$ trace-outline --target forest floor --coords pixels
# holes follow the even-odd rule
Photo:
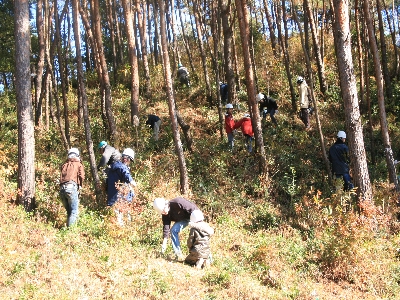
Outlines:
[[[96,201],[93,193],[83,131],[74,123],[72,130],[76,147],[81,149],[88,178],[82,192],[79,223],[73,227],[65,228],[66,213],[58,197],[59,166],[66,157],[56,130],[45,132],[39,128],[36,140],[36,212],[28,214],[15,204],[17,171],[17,134],[15,112],[7,115],[0,130],[1,139],[0,152],[3,158],[0,169],[0,299],[400,299],[400,263],[397,252],[400,240],[399,225],[394,218],[394,194],[384,175],[384,161],[371,169],[374,179],[375,206],[362,207],[367,213],[359,214],[352,193],[332,192],[335,188],[327,182],[314,119],[314,130],[305,132],[299,119],[290,113],[290,103],[282,99],[279,104],[278,126],[273,126],[269,118],[263,127],[269,170],[268,177],[258,177],[256,157],[245,152],[242,139],[237,135],[236,151],[232,153],[226,150],[226,141],[219,136],[217,110],[203,107],[199,91],[179,91],[177,101],[181,115],[190,126],[194,142],[193,154],[185,151],[191,187],[188,199],[195,202],[204,212],[207,220],[216,231],[212,239],[213,264],[208,268],[199,270],[174,260],[170,244],[165,255],[160,254],[162,235],[161,219],[152,208],[152,200],[158,196],[170,199],[179,195],[179,176],[166,102],[156,99],[143,103],[142,116],[155,112],[163,121],[160,140],[156,143],[150,139],[151,132],[143,126],[139,129],[139,142],[136,148],[135,130],[129,124],[128,91],[114,95],[117,126],[123,129],[118,148],[133,147],[136,153],[135,163],[130,167],[138,184],[136,193],[139,206],[132,211],[134,218],[122,227],[117,225],[112,212]],[[328,146],[332,144],[337,131],[343,129],[343,123],[335,106],[322,103],[320,109]],[[93,138],[101,140],[104,135],[99,120],[92,120]],[[183,230],[180,243],[185,247],[188,230]],[[235,120],[242,116],[243,111],[235,112]]]

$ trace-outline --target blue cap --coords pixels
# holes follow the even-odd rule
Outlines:
[[[107,145],[107,142],[105,141],[101,141],[98,146],[98,149],[100,149]]]

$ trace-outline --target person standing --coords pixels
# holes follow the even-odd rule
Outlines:
[[[109,145],[108,145],[106,141],[101,141],[98,146],[99,151],[102,153],[102,157],[97,167],[98,170],[103,167],[110,165],[117,161],[121,159],[121,154],[118,150],[113,147]]]
[[[251,121],[250,114],[246,113],[243,118],[236,122],[233,128],[236,129],[240,127],[243,135],[244,135],[247,150],[250,154],[252,151],[252,141],[254,137],[254,134]]]
[[[309,119],[309,112],[308,110],[310,105],[309,100],[309,88],[306,82],[303,77],[299,76],[298,76],[297,80],[298,90],[300,102],[300,115],[301,119],[305,126],[306,131],[310,130],[311,129]]]
[[[219,83],[220,87],[220,91],[221,101],[223,104],[227,103],[229,94],[229,89],[227,84],[222,82]]]
[[[225,115],[225,129],[227,134],[228,140],[228,144],[229,150],[231,150],[232,152],[234,145],[234,133],[233,133],[235,122],[233,116],[233,106],[231,103],[227,103],[226,106],[227,111]]]
[[[71,148],[68,152],[68,157],[65,163],[61,166],[60,183],[60,190],[59,192],[62,203],[65,208],[67,212],[67,225],[68,227],[76,223],[78,217],[79,211],[79,192],[82,187],[85,176],[84,168],[81,162],[80,157],[80,151],[76,148]]]
[[[161,119],[156,115],[149,114],[146,123],[146,125],[150,126],[153,130],[153,139],[156,141],[158,141],[160,128],[161,124]]]
[[[343,131],[339,131],[337,135],[337,139],[335,143],[330,147],[329,152],[329,161],[331,162],[332,172],[336,178],[343,178],[344,186],[344,190],[352,190],[354,187],[351,181],[351,178],[349,174],[349,150],[346,144],[345,145],[346,133]]]
[[[181,247],[180,245],[179,234],[189,223],[192,212],[199,209],[195,204],[182,197],[178,197],[168,201],[163,198],[156,198],[153,202],[153,206],[156,212],[162,215],[163,229],[163,240],[162,245],[161,252],[164,253],[166,249],[169,235],[171,235],[172,247],[178,261],[183,261],[185,258],[182,253]],[[171,228],[171,222],[174,222],[173,226]]]
[[[177,76],[179,80],[182,85],[187,85],[185,86],[190,87],[189,74],[189,73],[186,67],[185,67],[180,63],[179,62],[178,67]]]

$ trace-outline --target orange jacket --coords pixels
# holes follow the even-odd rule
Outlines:
[[[234,122],[233,115],[231,114],[225,114],[225,129],[227,134],[232,133],[234,125],[235,125],[235,120]]]

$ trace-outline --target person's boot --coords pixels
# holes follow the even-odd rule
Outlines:
[[[179,262],[183,262],[185,260],[185,256],[181,253],[177,253],[176,256],[176,260]]]

